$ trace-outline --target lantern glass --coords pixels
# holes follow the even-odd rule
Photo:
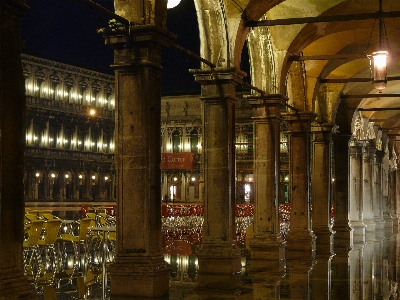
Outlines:
[[[379,51],[372,53],[373,61],[373,69],[374,75],[373,79],[374,87],[380,92],[384,89],[386,88],[387,82],[386,73],[387,69],[386,58],[387,60],[388,51]]]

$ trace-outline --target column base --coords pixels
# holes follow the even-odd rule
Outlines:
[[[198,276],[198,286],[197,290],[202,293],[218,293],[224,291],[230,294],[235,294],[240,292],[241,282],[241,257],[240,250],[234,248],[229,244],[213,244],[203,244],[196,252],[199,267]]]
[[[365,240],[370,242],[375,240],[376,224],[374,220],[368,219],[369,220],[364,220],[364,225],[365,223],[366,229],[365,227],[366,235]]]
[[[314,259],[315,255],[316,244],[315,237],[312,232],[308,231],[309,230],[305,230],[301,232],[297,231],[296,233],[289,233],[286,239],[286,260],[310,260]]]
[[[365,242],[366,226],[362,221],[353,221],[355,222],[350,222],[350,226],[352,230],[351,233],[351,240],[352,244],[355,243],[363,243]]]
[[[351,246],[352,230],[348,225],[344,225],[340,226],[335,226],[334,228],[335,232],[333,240],[333,244],[332,246],[335,253],[341,253],[343,252],[347,254]]]
[[[273,273],[277,275],[281,274],[284,270],[285,247],[285,243],[277,237],[273,236],[256,236],[251,239],[248,244],[250,249],[251,257],[251,261],[250,270],[251,274],[263,272]]]
[[[393,216],[395,217],[392,217],[393,231],[394,234],[397,234],[399,231],[399,218],[397,216]]]
[[[135,299],[164,297],[169,295],[169,276],[170,266],[164,260],[163,256],[156,256],[152,257],[117,257],[115,262],[110,266],[111,299],[122,299],[131,297],[135,297]]]
[[[28,283],[27,279],[21,271],[17,271],[14,269],[9,270],[0,270],[0,300],[18,299],[19,300],[36,300],[38,297],[34,285]]]
[[[384,225],[384,230],[386,234],[391,233],[393,233],[393,219],[389,216],[385,216],[384,219],[385,224]]]
[[[375,218],[374,220],[376,225],[375,229],[378,230],[383,230],[385,226],[385,220],[384,222],[383,218]]]
[[[327,225],[326,227],[320,228],[313,228],[313,232],[316,238],[316,248],[317,254],[325,255],[329,256],[332,251],[333,251],[332,247],[333,243],[333,237],[334,233]]]

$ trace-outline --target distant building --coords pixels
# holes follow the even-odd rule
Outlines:
[[[50,202],[54,205],[70,205],[88,203],[115,203],[115,163],[114,114],[115,108],[113,76],[27,55],[22,55],[24,76],[26,85],[27,115],[25,167],[25,199],[28,205]],[[163,202],[179,202],[202,203],[203,180],[202,165],[202,103],[198,95],[162,96],[161,127],[162,149],[161,167],[162,173],[161,179]],[[252,203],[254,187],[253,178],[253,138],[252,111],[242,96],[236,106],[236,170],[237,174],[236,203]],[[283,163],[282,168],[282,188],[285,189],[285,168]],[[282,132],[282,155],[285,156],[285,136]]]

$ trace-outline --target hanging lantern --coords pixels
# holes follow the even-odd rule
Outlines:
[[[372,53],[373,63],[373,82],[374,86],[379,92],[380,93],[386,88],[387,82],[387,61],[388,51],[377,51]]]

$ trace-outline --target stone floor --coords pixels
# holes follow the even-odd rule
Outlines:
[[[191,279],[184,275],[185,270],[180,268],[177,276],[171,279],[169,300],[185,299],[189,300],[222,299],[254,300],[259,299],[297,299],[302,300],[306,299],[315,300],[325,299],[334,300],[338,299],[343,300],[349,299],[354,300],[377,299],[400,299],[398,285],[400,281],[400,252],[399,235],[390,235],[377,238],[370,238],[364,243],[356,243],[353,249],[321,258],[317,253],[314,260],[308,260],[285,262],[283,270],[273,274],[251,274],[251,261],[244,267],[242,273],[243,283],[241,291],[231,294],[224,294],[220,291],[206,292],[199,292],[196,288],[195,280]],[[63,286],[60,282],[51,287],[39,288],[39,299],[49,300],[60,299],[114,299],[109,294],[109,286],[104,290],[100,282],[90,288],[83,286],[77,287],[75,282],[71,281]]]

